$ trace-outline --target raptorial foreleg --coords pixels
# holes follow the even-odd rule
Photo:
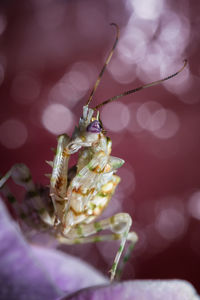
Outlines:
[[[55,211],[56,219],[61,221],[64,212],[67,208],[67,200],[66,193],[67,195],[68,173],[68,163],[70,156],[70,155],[66,149],[70,139],[66,134],[65,134],[58,136],[58,141],[56,153],[54,160],[52,164],[52,168],[53,168],[50,181],[50,196],[52,200]]]

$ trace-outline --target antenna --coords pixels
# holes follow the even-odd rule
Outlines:
[[[114,23],[112,23],[109,25],[115,26],[117,31],[117,33],[115,41],[111,50],[105,62],[101,71],[100,72],[96,82],[91,93],[87,102],[86,105],[89,105],[97,88],[99,84],[103,74],[113,54],[114,50],[116,47],[119,37],[119,33],[120,31],[118,25]]]
[[[152,86],[157,85],[176,76],[183,71],[187,64],[187,60],[185,58],[184,63],[184,64],[180,70],[179,70],[175,73],[164,78],[150,83],[139,87],[132,90],[126,91],[119,95],[111,97],[95,107],[93,110],[97,110],[100,107],[104,105],[113,101],[117,100],[117,99],[122,97],[136,92],[141,90]]]

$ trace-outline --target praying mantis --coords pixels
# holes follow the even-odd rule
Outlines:
[[[97,221],[96,220],[102,213],[107,206],[114,193],[116,188],[120,181],[120,177],[116,175],[117,170],[124,164],[124,160],[111,155],[112,140],[107,136],[100,118],[99,108],[106,104],[119,98],[160,83],[169,79],[179,74],[185,68],[187,61],[185,60],[182,68],[175,73],[165,78],[122,93],[122,94],[110,98],[93,108],[90,107],[91,102],[105,70],[112,56],[117,44],[119,37],[119,28],[116,23],[110,24],[116,28],[116,37],[112,48],[106,60],[94,86],[87,102],[83,107],[83,112],[78,125],[70,138],[67,134],[62,134],[58,137],[57,148],[53,161],[47,162],[52,167],[52,172],[50,175],[50,187],[48,191],[42,187],[38,187],[33,181],[29,170],[27,166],[23,164],[15,164],[0,180],[0,186],[4,194],[13,205],[16,214],[19,220],[29,228],[47,231],[55,237],[60,242],[66,244],[85,243],[116,240],[120,240],[120,245],[111,268],[111,280],[112,282],[115,278],[121,256],[127,240],[131,243],[128,251],[123,260],[122,265],[128,258],[132,249],[138,240],[137,233],[130,231],[132,219],[128,213],[118,213],[108,218]],[[24,187],[27,193],[25,200],[21,203],[18,202],[9,190],[6,184],[6,182],[10,176],[16,184]],[[71,156],[78,152],[78,161],[73,167],[69,168],[69,161]],[[101,234],[105,230],[111,231],[109,234]]]

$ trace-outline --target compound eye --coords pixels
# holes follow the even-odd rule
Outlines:
[[[102,127],[99,121],[98,120],[94,120],[94,121],[90,123],[87,127],[87,131],[93,133],[100,133],[102,131]]]

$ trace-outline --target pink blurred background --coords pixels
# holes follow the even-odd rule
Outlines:
[[[144,278],[181,278],[191,281],[199,291],[200,263],[200,157],[199,153],[200,141],[199,135],[200,117],[200,64],[199,60],[200,2],[193,0],[100,0],[67,0],[29,0],[19,1],[3,0],[0,5],[0,139],[1,173],[5,173],[15,162],[23,162],[29,166],[36,182],[46,185],[49,181],[43,176],[50,171],[44,160],[52,160],[53,154],[50,149],[56,146],[56,136],[64,132],[71,134],[80,117],[82,110],[100,70],[115,40],[115,29],[108,24],[115,21],[120,27],[120,39],[116,50],[93,100],[93,106],[114,95],[171,74],[181,68],[184,59],[188,58],[188,65],[180,75],[162,84],[123,98],[106,106],[101,109],[101,118],[107,131],[113,142],[113,155],[123,158],[126,162],[119,172],[122,180],[108,208],[104,213],[106,217],[118,212],[124,211],[130,213],[133,219],[133,229],[139,234],[139,243],[125,269],[123,279]],[[63,251],[79,256],[107,274],[118,246],[115,242],[89,245],[62,246]],[[16,192],[21,198],[21,190],[17,188]]]

